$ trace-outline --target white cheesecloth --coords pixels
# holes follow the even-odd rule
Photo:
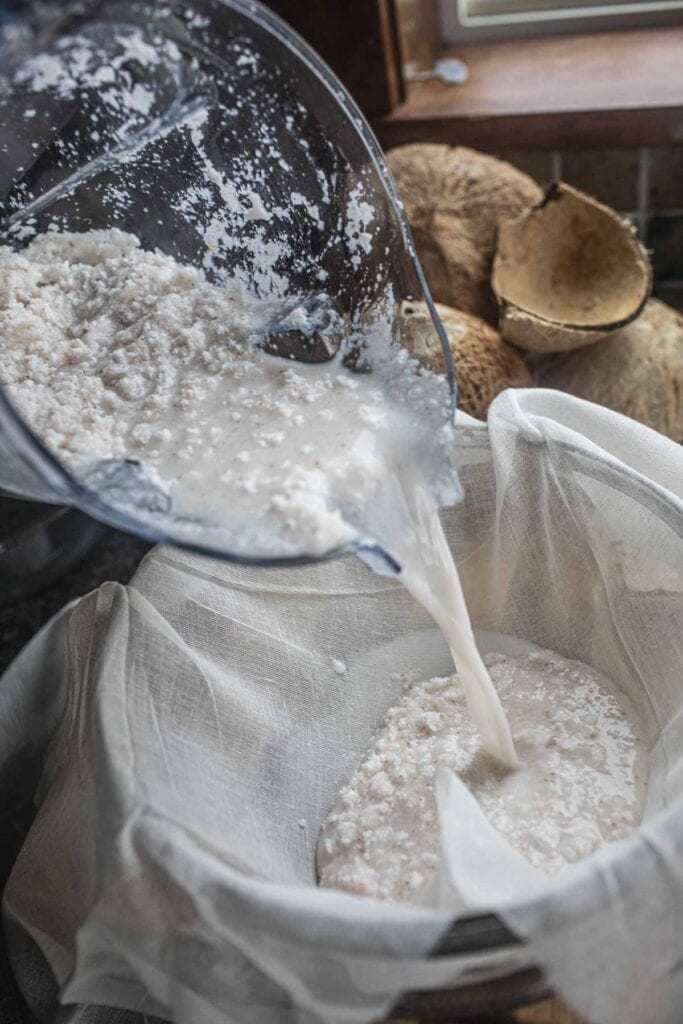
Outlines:
[[[374,575],[353,557],[300,569],[266,570],[216,563],[170,549],[155,549],[127,587],[107,583],[54,619],[16,660],[0,684],[0,793],[5,837],[27,829],[4,896],[5,925],[16,977],[39,1022],[141,1023],[151,1015],[183,1024],[359,1024],[384,1016],[405,990],[455,987],[536,963],[554,989],[595,1024],[679,1024],[683,1005],[683,450],[626,418],[555,391],[506,391],[492,404],[487,425],[466,422],[458,431],[458,462],[466,500],[443,515],[476,629],[517,637],[594,666],[620,685],[640,709],[651,756],[645,823],[632,837],[601,851],[549,887],[531,888],[510,870],[508,890],[492,907],[464,871],[458,887],[473,910],[494,910],[524,944],[428,959],[455,917],[445,894],[439,908],[387,905],[315,887],[314,853],[319,826],[403,685],[397,674],[415,668],[422,678],[449,672],[448,650],[428,617],[398,582]],[[500,841],[502,872],[510,850]],[[38,809],[25,825],[30,802]]]

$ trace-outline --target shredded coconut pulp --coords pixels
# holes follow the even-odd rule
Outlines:
[[[458,676],[409,683],[399,703],[389,710],[385,722],[356,772],[342,791],[322,828],[317,849],[320,884],[371,897],[395,901],[413,901],[428,882],[439,862],[439,827],[434,792],[434,773],[440,764],[454,770],[470,788],[493,825],[536,867],[553,876],[606,843],[625,837],[640,820],[647,768],[647,755],[634,708],[609,680],[593,669],[547,650],[525,656],[487,655],[484,659],[504,705],[521,761],[520,770],[509,774],[487,756],[467,714]]]

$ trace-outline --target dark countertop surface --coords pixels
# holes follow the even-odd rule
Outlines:
[[[64,604],[89,592],[106,581],[128,582],[150,545],[139,539],[104,527],[101,536],[94,546],[81,561],[41,591],[5,605],[0,604],[0,674],[44,623],[54,615]]]

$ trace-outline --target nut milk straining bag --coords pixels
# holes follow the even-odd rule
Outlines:
[[[5,893],[4,913],[17,979],[43,1020],[56,1021],[56,985],[63,1003],[87,1015],[94,1003],[127,1009],[138,1023],[147,1013],[182,1024],[369,1021],[387,1014],[405,991],[448,989],[457,1016],[459,987],[477,981],[495,987],[520,970],[539,966],[547,982],[587,1018],[608,1024],[674,1024],[683,995],[678,953],[683,902],[683,811],[679,804],[683,759],[681,664],[683,660],[683,457],[678,446],[627,419],[559,393],[539,390],[503,393],[492,406],[487,426],[467,422],[457,433],[457,462],[466,498],[442,515],[476,629],[513,636],[590,664],[613,679],[637,705],[651,754],[645,820],[630,838],[598,853],[549,886],[523,886],[489,907],[482,898],[464,911],[379,903],[317,888],[314,861],[319,827],[402,687],[400,675],[412,669],[422,678],[451,672],[448,650],[429,616],[395,580],[374,575],[354,557],[285,571],[231,566],[160,548],[148,556],[128,588],[108,583],[69,610],[15,662],[2,683],[0,736],[4,780],[27,757],[41,766],[34,821],[26,833]],[[521,941],[452,951],[459,920],[493,911]],[[15,821],[32,793],[28,777],[23,792],[15,787]]]

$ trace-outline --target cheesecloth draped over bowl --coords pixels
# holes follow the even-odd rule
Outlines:
[[[299,569],[259,570],[220,564],[167,549],[155,549],[127,588],[108,583],[63,613],[13,664],[0,687],[0,779],[5,843],[23,839],[5,894],[5,922],[16,976],[39,1021],[114,1020],[91,1003],[128,1009],[127,1022],[151,1014],[183,1024],[370,1021],[387,1013],[403,991],[451,988],[537,964],[550,984],[591,1020],[613,1024],[678,1022],[683,1001],[683,678],[683,453],[676,445],[621,416],[558,393],[540,390],[503,393],[492,406],[487,426],[469,422],[458,431],[458,462],[466,500],[443,514],[475,625],[578,658],[609,675],[637,703],[652,755],[645,822],[633,837],[604,850],[538,894],[491,907],[523,942],[477,952],[431,956],[453,923],[452,911],[382,904],[315,888],[316,835],[338,789],[353,771],[402,685],[397,673],[416,668],[424,677],[449,671],[448,652],[430,620],[398,582],[374,575],[353,557]],[[27,803],[38,808],[28,826]]]

